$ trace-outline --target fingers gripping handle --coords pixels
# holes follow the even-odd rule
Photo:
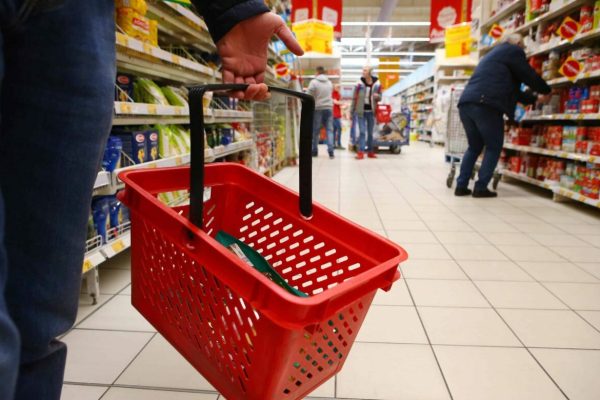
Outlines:
[[[190,219],[192,223],[203,230],[203,205],[205,148],[204,133],[204,119],[203,96],[207,91],[245,91],[249,85],[243,84],[212,84],[191,87],[189,91],[189,99],[191,134],[190,181]],[[314,98],[307,94],[277,87],[269,87],[269,91],[300,99],[302,104],[300,127],[300,181],[299,190],[300,194],[299,209],[302,216],[307,219],[312,218],[312,158],[311,153],[314,110]]]

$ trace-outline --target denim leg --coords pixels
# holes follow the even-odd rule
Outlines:
[[[322,123],[326,130],[326,134],[328,151],[329,156],[334,154],[334,147],[333,124],[333,116],[331,110],[323,110],[323,118]]]
[[[358,125],[358,118],[356,114],[357,113],[353,113],[351,118],[351,130],[350,128],[351,144],[356,146],[357,142],[356,132]]]
[[[364,113],[362,117],[358,116],[359,137],[359,146],[358,151],[363,152],[365,151],[366,132],[367,126],[366,128],[367,123],[366,118],[366,113]]]
[[[315,110],[314,114],[313,125],[313,131],[312,150],[312,154],[317,156],[318,152],[318,148],[322,116],[322,110]]]
[[[9,269],[5,296],[10,315],[17,326],[21,337],[21,358],[15,400],[59,400],[66,356],[66,346],[55,339],[72,327],[77,311],[87,224],[93,185],[101,156],[111,124],[115,71],[115,45],[114,4],[113,0],[98,0],[84,1],[66,0],[64,4],[45,11],[32,14],[26,22],[4,36],[5,74],[1,94],[0,181],[5,203],[5,245]]]
[[[365,112],[365,116],[367,124],[367,132],[368,136],[367,143],[367,151],[370,153],[374,152],[373,151],[373,141],[374,119],[374,115],[372,111],[368,112]]]
[[[460,118],[466,133],[468,144],[468,148],[461,161],[460,169],[460,173],[457,179],[457,188],[467,188],[476,162],[483,149],[484,144],[482,135],[473,117],[480,111],[480,106],[470,105],[465,105],[459,108],[459,112]]]
[[[479,131],[483,133],[483,140],[485,145],[485,149],[481,167],[478,173],[478,178],[474,188],[479,191],[487,189],[490,182],[493,177],[496,168],[501,154],[504,140],[504,123],[502,114],[494,110],[490,110],[485,113],[481,113],[476,120]]]
[[[342,147],[342,119],[340,118],[334,118],[333,121],[333,128],[335,143],[338,147]]]

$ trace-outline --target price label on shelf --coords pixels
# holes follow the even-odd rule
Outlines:
[[[156,115],[157,113],[157,106],[153,104],[149,104],[147,107],[147,110],[148,114]]]
[[[178,156],[175,159],[175,165],[178,166],[182,165],[183,162],[182,157]]]
[[[112,250],[116,253],[118,253],[124,250],[125,246],[124,242],[120,239],[119,239],[111,245]]]
[[[131,114],[132,110],[131,105],[124,102],[120,103],[120,112],[123,114]]]
[[[85,259],[83,265],[83,273],[85,273],[87,272],[94,267],[94,266],[91,260],[87,259]]]

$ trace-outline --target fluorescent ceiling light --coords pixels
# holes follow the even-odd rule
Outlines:
[[[391,62],[387,61],[383,62],[378,58],[372,58],[369,60],[363,57],[357,58],[341,58],[341,66],[355,66],[362,67],[368,64],[373,65],[400,65],[409,66],[414,65],[416,66],[425,64],[427,62],[419,61],[408,61],[405,59],[398,62]]]
[[[374,69],[374,72],[395,72],[406,73],[410,73],[414,72],[414,70],[410,70],[395,68],[383,68],[377,69],[378,68]],[[353,73],[355,74],[360,71],[357,69],[343,69],[341,70],[342,74],[347,73]]]
[[[371,52],[370,55],[373,56],[414,56],[431,57],[435,56],[435,52],[407,52],[397,51],[395,52],[391,51],[389,52]],[[366,56],[368,52],[359,52],[353,51],[351,52],[342,52],[342,57],[357,56]]]
[[[405,42],[429,42],[430,38],[420,37],[391,37],[387,38],[383,37],[369,38],[369,39],[362,37],[342,37],[341,42],[342,45],[358,45],[365,44],[368,40],[372,42],[383,42],[388,43],[401,44]]]
[[[342,21],[341,24],[343,26],[430,26],[430,22],[426,21],[411,21],[391,22],[387,22],[375,21],[371,22],[367,21]]]

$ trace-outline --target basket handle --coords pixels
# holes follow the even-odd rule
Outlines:
[[[199,228],[203,230],[203,218],[204,164],[205,149],[204,142],[204,119],[203,96],[207,91],[243,91],[249,86],[246,84],[211,84],[191,87],[189,93],[190,123],[191,127],[190,186],[190,221]],[[269,86],[269,91],[300,99],[302,104],[300,130],[299,195],[299,211],[306,220],[312,218],[312,158],[311,154],[312,142],[312,134],[315,102],[313,97],[307,94],[286,89]]]

